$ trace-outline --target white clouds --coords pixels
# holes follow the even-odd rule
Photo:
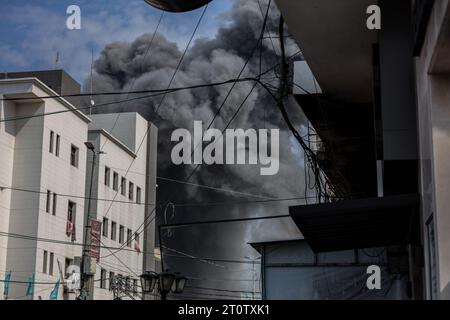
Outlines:
[[[81,82],[90,74],[91,51],[93,47],[96,57],[106,45],[115,41],[125,41],[130,42],[145,33],[153,33],[161,13],[140,1],[108,1],[108,6],[101,2],[89,3],[80,6],[82,15],[82,30],[67,30],[66,25],[67,16],[65,10],[34,5],[16,6],[12,5],[8,8],[9,13],[5,18],[15,31],[20,30],[20,34],[15,43],[3,44],[0,48],[2,63],[8,66],[8,70],[27,69],[41,69],[54,68],[57,51],[60,57],[58,67],[64,69]],[[160,29],[170,40],[179,43],[181,47],[186,43],[197,19],[191,19],[197,12],[187,14],[177,15],[166,13]],[[214,32],[213,28],[207,28],[206,33]],[[212,23],[211,18],[207,24]],[[203,31],[202,36],[206,35]]]

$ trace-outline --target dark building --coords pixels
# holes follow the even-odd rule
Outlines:
[[[450,261],[447,253],[450,241],[444,230],[450,226],[448,195],[444,197],[444,191],[450,188],[450,159],[448,137],[450,130],[449,91],[450,3],[446,0],[377,0],[316,0],[276,0],[290,31],[300,47],[314,77],[320,87],[320,92],[294,94],[295,98],[323,143],[319,165],[338,196],[330,202],[290,207],[290,214],[304,238],[305,242],[315,255],[338,253],[353,252],[353,258],[341,260],[358,264],[358,251],[379,248],[381,261],[385,267],[382,277],[389,278],[396,274],[408,285],[398,287],[404,291],[397,295],[386,294],[392,298],[429,299],[449,299]],[[367,29],[368,8],[377,4],[381,14],[381,29]],[[306,291],[310,295],[296,298],[317,298],[317,292],[311,283]],[[267,280],[267,266],[263,258],[262,278]],[[263,256],[267,244],[259,244],[255,246]],[[301,255],[300,251],[293,246],[290,255]],[[263,294],[272,292],[264,281]],[[286,286],[301,284],[285,281]],[[367,290],[362,282],[362,291]]]

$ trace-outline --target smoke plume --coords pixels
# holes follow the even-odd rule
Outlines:
[[[201,166],[192,177],[190,182],[273,198],[300,197],[305,193],[303,170],[303,154],[283,121],[275,103],[265,90],[257,86],[229,128],[280,129],[280,172],[274,176],[260,176],[258,165],[241,165]],[[258,42],[267,3],[266,1],[241,1],[235,0],[231,12],[222,16],[222,24],[214,38],[201,38],[192,43],[172,83],[172,88],[224,81],[236,78]],[[153,34],[144,34],[131,42],[117,42],[107,45],[95,63],[94,92],[160,89],[166,89],[184,50],[161,34],[156,34],[149,52],[144,56]],[[194,121],[203,121],[206,128],[230,89],[230,85],[182,91],[167,95],[161,105],[161,97],[150,98],[98,108],[95,112],[107,113],[136,111],[159,127],[158,166],[158,176],[183,180],[193,171],[193,166],[175,166],[171,164],[170,155],[174,143],[169,142],[173,130],[179,128],[192,129]],[[198,256],[237,259],[254,254],[246,242],[288,237],[297,232],[288,220],[248,224],[214,225],[183,230],[163,235],[165,245],[186,252],[194,253]],[[298,202],[284,202],[273,204],[257,204],[178,208],[168,222],[264,215],[287,214],[288,205]],[[159,203],[176,202],[201,203],[219,201],[235,202],[255,199],[232,194],[161,181],[157,181],[159,186],[157,196]],[[241,77],[252,77],[280,63],[277,32],[280,11],[272,5],[261,49],[257,48]],[[252,88],[253,83],[249,82],[236,85],[212,127],[222,131]],[[172,269],[190,270],[191,275],[202,274],[218,275],[217,267],[197,260],[169,258],[164,259]],[[300,131],[305,121],[295,102],[288,100],[287,106],[294,123]],[[261,79],[275,91],[278,83],[276,68]],[[286,38],[287,56],[296,53],[299,49],[290,38]],[[96,104],[127,98],[125,94],[121,97],[97,99]],[[238,268],[248,278],[248,264]],[[224,284],[212,281],[207,285],[217,287]],[[226,265],[223,272],[237,267],[232,265]],[[227,286],[236,288],[236,283],[230,282]],[[249,283],[242,282],[243,287],[248,288]],[[238,277],[236,273],[227,277]]]

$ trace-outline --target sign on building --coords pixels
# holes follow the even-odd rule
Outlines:
[[[89,234],[88,238],[89,250],[89,256],[98,260],[100,259],[100,248],[101,230],[102,224],[99,220],[90,219],[89,222]]]

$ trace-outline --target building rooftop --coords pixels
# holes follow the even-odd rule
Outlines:
[[[49,87],[39,79],[35,77],[30,78],[26,78],[6,79],[0,80],[0,94],[3,94],[7,98],[13,99],[18,102],[43,102],[46,97],[52,97],[63,105],[69,110],[89,124],[92,120],[88,117],[75,106],[66,99],[58,96],[61,95]]]

